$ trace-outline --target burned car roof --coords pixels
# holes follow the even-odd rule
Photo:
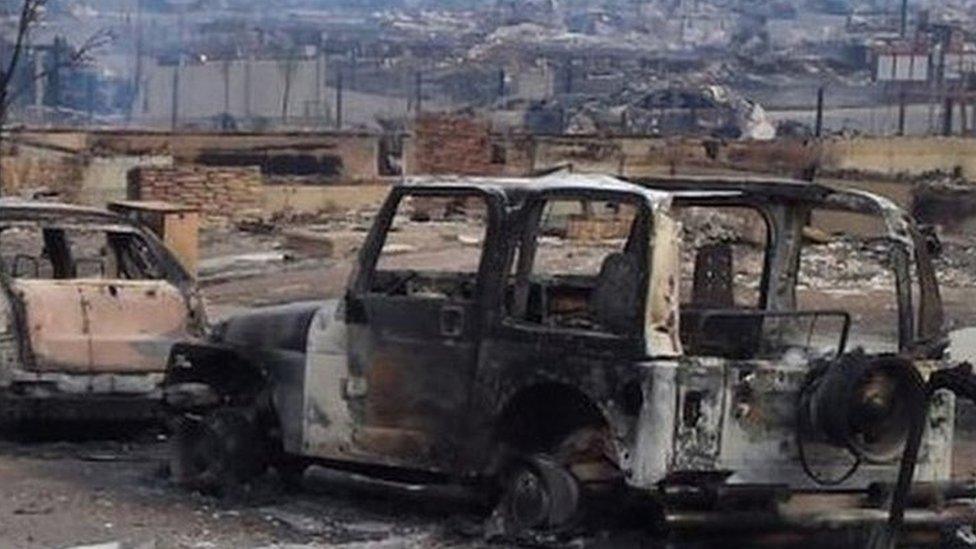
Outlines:
[[[440,176],[414,177],[406,179],[400,186],[435,190],[439,188],[448,189],[467,187],[503,194],[510,203],[518,203],[531,196],[543,193],[573,192],[586,193],[613,192],[626,193],[643,197],[653,207],[667,205],[672,199],[674,194],[664,190],[654,189],[611,176],[588,174],[557,173],[541,177],[486,177]]]
[[[92,207],[56,202],[52,202],[14,198],[0,198],[0,221],[8,220],[30,220],[39,219],[62,220],[69,219],[74,221],[133,225],[124,216],[105,210]]]
[[[431,188],[464,186],[503,193],[512,203],[520,201],[529,195],[544,192],[593,192],[606,191],[625,192],[642,195],[655,204],[662,204],[673,200],[716,201],[750,198],[768,200],[822,203],[832,195],[848,193],[822,184],[783,178],[747,176],[671,176],[624,178],[604,175],[557,172],[541,177],[485,177],[439,176],[415,177],[405,180],[401,185],[413,187]]]

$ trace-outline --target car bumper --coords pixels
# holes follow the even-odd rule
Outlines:
[[[0,395],[0,420],[6,421],[37,420],[80,421],[152,421],[162,418],[161,398],[157,392],[143,395],[84,394],[58,394],[40,397],[5,394]]]
[[[822,541],[833,535],[847,537],[856,532],[874,532],[885,527],[889,518],[886,498],[878,498],[873,489],[863,492],[833,493],[779,493],[779,497],[764,504],[756,500],[752,501],[751,509],[742,510],[740,506],[746,501],[730,489],[727,504],[717,501],[705,508],[669,506],[661,515],[662,525],[666,531],[693,537],[731,536],[754,540],[770,537],[783,538],[783,536],[807,539],[813,537]],[[905,539],[923,542],[961,527],[976,525],[976,484],[944,482],[936,486],[932,483],[917,483],[912,490],[912,506],[907,509],[902,529]],[[749,496],[756,495],[756,488],[751,487]]]

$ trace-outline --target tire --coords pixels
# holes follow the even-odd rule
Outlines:
[[[586,427],[577,430],[566,437],[550,452],[554,460],[568,469],[573,476],[577,478],[586,494],[595,495],[612,493],[623,484],[623,476],[613,456],[613,451],[605,430],[594,427]]]
[[[170,468],[172,479],[177,485],[219,496],[231,496],[237,494],[243,486],[262,474],[267,468],[267,445],[257,427],[244,410],[234,409],[220,409],[212,412],[202,418],[183,417],[178,420],[173,433],[170,454]]]
[[[280,480],[284,488],[288,492],[300,492],[303,488],[304,473],[308,469],[309,465],[305,460],[290,456],[278,456],[272,465]]]
[[[517,537],[533,531],[540,533],[559,533],[571,530],[588,516],[588,509],[595,500],[612,498],[623,483],[619,469],[609,455],[608,443],[603,430],[586,426],[565,437],[547,453],[518,456],[511,461],[500,476],[500,497],[488,525],[489,531],[503,537]]]
[[[554,461],[550,456],[539,454],[516,459],[501,477],[501,495],[492,519],[500,523],[497,531],[507,537],[515,537],[532,531],[554,533],[569,529],[575,524],[581,513],[581,495],[579,483],[566,468]]]

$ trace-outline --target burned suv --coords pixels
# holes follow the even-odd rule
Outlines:
[[[163,376],[173,342],[204,334],[205,317],[191,277],[155,235],[121,216],[102,210],[62,204],[0,199],[0,403],[0,418],[7,421],[46,419],[128,420],[158,418]]]
[[[814,530],[882,523],[893,494],[910,531],[973,521],[969,503],[903,511],[905,501],[921,501],[893,483],[901,470],[940,494],[970,494],[950,481],[955,395],[929,383],[951,367],[944,361],[941,299],[926,245],[907,216],[891,203],[872,194],[798,182],[748,179],[659,179],[628,182],[609,177],[557,174],[535,179],[422,180],[396,186],[374,223],[342,300],[275,307],[232,318],[215,329],[212,340],[175,346],[166,383],[166,400],[174,416],[172,471],[178,481],[196,487],[232,486],[274,467],[288,481],[312,463],[392,478],[426,478],[475,483],[496,496],[495,522],[505,533],[565,528],[579,518],[588,503],[621,489],[659,501],[658,521],[670,530]],[[871,251],[884,275],[845,298],[829,297],[803,276],[822,261],[804,250],[822,246],[831,226],[841,222],[878,234]],[[888,296],[891,306],[879,304],[874,316],[854,315],[843,306],[855,296]],[[441,244],[420,246],[424,234]]]

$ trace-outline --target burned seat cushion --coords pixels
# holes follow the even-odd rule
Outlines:
[[[591,296],[589,306],[595,320],[604,328],[614,333],[625,334],[632,332],[636,326],[641,313],[639,288],[640,264],[631,254],[615,253],[606,257],[601,268],[596,285]]]

